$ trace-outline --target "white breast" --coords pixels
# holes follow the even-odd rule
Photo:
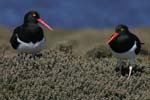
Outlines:
[[[118,53],[114,52],[110,47],[110,49],[112,53],[116,58],[121,59],[129,58],[130,59],[135,58],[136,55],[135,52],[136,47],[137,49],[136,40],[133,46],[129,51],[122,53]]]
[[[18,38],[17,39],[17,40],[20,44],[17,49],[17,51],[27,53],[34,53],[38,52],[44,48],[45,46],[45,42],[46,42],[44,37],[41,41],[40,41],[36,43],[31,43],[33,42],[27,43],[26,43],[22,41]]]

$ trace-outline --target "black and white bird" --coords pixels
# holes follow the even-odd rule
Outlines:
[[[129,31],[127,26],[125,25],[118,25],[117,27],[116,25],[115,32],[108,41],[108,44],[110,48],[110,50],[112,53],[118,60],[117,64],[119,67],[120,72],[122,73],[122,69],[123,63],[122,63],[124,59],[129,59],[130,61],[129,71],[128,78],[129,79],[131,75],[133,67],[135,64],[135,58],[138,53],[139,55],[139,53],[141,49],[141,44],[142,44],[137,36],[132,33]]]
[[[37,14],[39,13],[35,11],[31,11],[26,14],[25,13],[24,19],[24,23],[16,28],[15,28],[13,33],[10,39],[11,46],[19,52],[28,53],[35,53],[40,51],[45,47],[45,43],[46,41],[44,36],[43,29],[37,24],[39,23],[41,24],[50,30],[53,31],[53,29],[41,19],[39,14]]]

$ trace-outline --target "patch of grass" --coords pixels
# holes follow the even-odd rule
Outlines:
[[[142,68],[143,72],[137,72],[133,74],[130,80],[127,80],[127,76],[122,77],[114,71],[115,69],[115,60],[112,58],[102,58],[98,59],[88,58],[80,56],[76,56],[71,53],[66,53],[55,50],[46,51],[42,52],[42,57],[33,57],[29,54],[30,55],[23,54],[10,57],[0,57],[0,99],[5,100],[5,99],[12,100],[20,99],[35,100],[39,99],[40,100],[46,99],[59,100],[93,100],[91,99],[97,100],[101,99],[106,100],[106,99],[111,100],[122,100],[120,99],[129,100],[144,100],[149,99],[150,83],[150,64],[138,63],[138,68]]]
[[[140,53],[141,55],[150,56],[150,51],[149,51],[145,49],[141,49]]]
[[[94,60],[94,58],[98,58],[99,59],[100,58],[111,57],[112,55],[106,46],[102,45],[98,46],[88,51],[87,50],[86,56],[88,57],[92,57]]]
[[[113,29],[101,30],[92,30],[70,31],[58,30],[51,32],[46,31],[47,47],[45,48],[49,50],[41,52],[42,57],[33,57],[33,55],[28,55],[24,54],[18,55],[11,47],[9,41],[12,32],[6,30],[2,28],[0,31],[0,80],[0,100],[18,100],[16,99],[39,100],[47,99],[56,100],[110,100],[149,100],[150,98],[149,94],[150,90],[150,59],[149,55],[150,49],[149,34],[150,30],[148,28],[144,29],[132,29],[131,31],[136,34],[140,37],[141,41],[145,43],[142,48],[141,55],[137,57],[136,63],[137,65],[133,74],[130,80],[127,80],[127,75],[122,77],[117,73],[115,72],[116,60],[111,55],[107,47],[106,41],[110,37],[113,32]]]

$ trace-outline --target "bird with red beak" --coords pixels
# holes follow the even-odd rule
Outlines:
[[[16,28],[14,30],[12,35],[10,39],[11,46],[16,50],[19,52],[28,53],[35,53],[41,51],[45,46],[46,39],[45,41],[45,39],[43,29],[38,25],[40,24],[42,25],[51,31],[53,31],[53,28],[51,27],[45,22],[41,19],[39,14],[37,14],[39,13],[35,11],[31,11],[26,14],[25,13],[24,19],[24,23]]]
[[[129,59],[130,61],[129,69],[128,78],[129,79],[132,73],[132,70],[135,65],[135,58],[138,53],[139,55],[139,53],[141,49],[141,44],[144,44],[142,43],[141,43],[138,37],[129,31],[127,26],[122,24],[121,24],[117,26],[116,27],[115,32],[110,38],[107,43],[108,43],[108,44],[110,48],[110,50],[114,56],[118,59],[117,68],[115,69],[119,69],[121,74],[123,74],[123,60],[125,59]]]

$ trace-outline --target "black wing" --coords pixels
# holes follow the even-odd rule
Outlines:
[[[139,53],[141,49],[141,43],[139,39],[136,35],[132,34],[136,41],[137,49],[136,47],[135,53],[138,54],[139,54]]]
[[[10,43],[11,45],[14,49],[18,49],[17,48],[19,44],[18,40],[17,42],[17,38],[20,28],[21,27],[17,27],[14,31],[10,39]]]

